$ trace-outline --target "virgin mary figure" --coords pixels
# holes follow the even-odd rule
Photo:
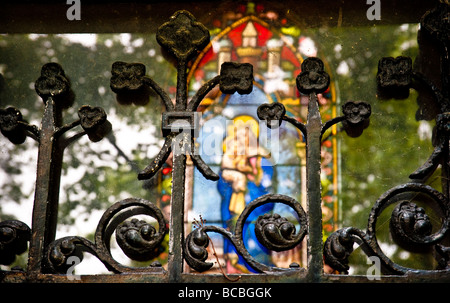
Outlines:
[[[264,157],[268,152],[258,145],[259,124],[252,116],[242,115],[233,119],[232,125],[228,126],[226,137],[223,143],[224,151],[221,164],[220,178],[218,184],[218,189],[222,197],[221,210],[221,215],[224,228],[233,231],[238,218],[248,203],[261,196],[270,192],[272,183],[273,168],[268,159]],[[257,241],[254,229],[255,221],[259,216],[272,210],[273,204],[266,204],[255,209],[249,216],[244,224],[243,235],[244,244],[250,255],[258,261],[267,265],[271,265],[270,252]],[[246,273],[254,271],[236,251],[234,247],[228,239],[224,239],[224,256],[228,273]]]

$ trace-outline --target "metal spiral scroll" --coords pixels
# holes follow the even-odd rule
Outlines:
[[[0,264],[9,265],[14,262],[17,256],[23,253],[27,250],[29,240],[31,236],[31,230],[28,225],[20,221],[16,220],[8,220],[0,222]]]
[[[268,203],[282,203],[289,206],[296,212],[300,226],[300,230],[296,233],[296,229],[294,225],[285,218],[277,214],[266,214],[259,217],[255,224],[255,233],[259,242],[269,249],[277,251],[285,251],[293,248],[302,241],[307,232],[307,216],[304,210],[298,201],[288,196],[277,194],[266,194],[249,203],[239,217],[237,221],[234,233],[231,232],[222,227],[210,226],[202,226],[196,229],[188,235],[184,244],[184,257],[187,263],[194,269],[200,272],[206,271],[212,267],[214,263],[206,262],[208,255],[207,249],[210,239],[206,232],[215,232],[221,234],[232,242],[238,252],[252,268],[259,272],[276,272],[288,270],[284,268],[271,267],[258,262],[250,255],[243,242],[243,233],[244,225],[250,213],[258,207]]]
[[[68,264],[68,257],[75,256],[82,260],[82,252],[86,251],[94,255],[105,265],[108,270],[118,273],[135,271],[156,272],[160,272],[164,271],[161,266],[150,265],[149,267],[144,267],[134,268],[122,265],[115,260],[111,254],[110,247],[110,239],[113,233],[116,232],[116,240],[123,252],[131,259],[139,261],[147,261],[156,257],[161,253],[160,246],[167,231],[166,222],[160,210],[152,203],[143,199],[134,198],[130,198],[118,202],[111,206],[103,215],[96,229],[94,243],[84,238],[76,236],[65,237],[52,242],[47,249],[46,259],[49,271],[61,273],[66,273],[71,263]],[[150,224],[142,220],[133,219],[128,221],[124,221],[135,215],[147,215],[152,217],[157,220],[159,226],[157,230]]]
[[[353,250],[353,243],[360,243],[363,251],[369,256],[376,256],[380,259],[381,271],[386,274],[426,273],[430,270],[418,270],[405,267],[395,263],[384,254],[378,243],[376,235],[376,223],[383,210],[390,205],[396,204],[391,215],[390,224],[390,230],[393,240],[400,246],[410,251],[421,251],[428,250],[434,247],[439,258],[437,270],[450,271],[449,260],[450,250],[439,243],[448,232],[450,221],[449,222],[450,207],[445,196],[438,191],[427,185],[419,183],[408,183],[393,188],[380,197],[373,207],[370,214],[366,232],[350,227],[341,229],[332,234],[325,243],[324,252],[325,262],[336,270],[346,273],[349,269],[348,259]],[[419,195],[428,197],[419,200],[430,205],[441,218],[440,226],[434,228],[431,220],[425,212],[424,208],[420,207],[413,202]]]

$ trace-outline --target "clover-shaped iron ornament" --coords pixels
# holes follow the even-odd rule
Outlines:
[[[183,11],[178,11],[172,16],[170,20],[159,27],[156,35],[158,43],[164,47],[179,60],[185,62],[192,58],[197,52],[202,50],[210,42],[210,34],[206,27],[202,24],[196,21],[195,17],[191,13],[181,10]]]
[[[79,125],[83,128],[84,132],[78,133],[69,138],[65,138],[60,146],[62,150],[69,144],[86,133],[91,141],[96,142],[100,140],[110,132],[112,127],[108,120],[105,112],[102,108],[85,105],[79,109],[78,114],[80,119],[61,126],[61,121],[55,121],[54,116],[62,115],[62,110],[73,103],[74,94],[70,86],[70,82],[61,66],[56,63],[49,63],[44,65],[41,70],[41,76],[35,81],[35,89],[46,105],[41,129],[34,125],[30,125],[27,121],[24,120],[21,113],[18,109],[11,107],[4,109],[0,109],[0,129],[2,134],[15,144],[22,144],[28,136],[37,141],[44,144],[41,139],[43,133],[48,133],[45,137],[51,141],[58,140],[63,134]]]
[[[381,98],[390,98],[403,99],[409,97],[409,89],[411,84],[412,74],[412,61],[410,57],[400,56],[395,58],[391,57],[385,57],[379,60],[377,77],[378,95]]]
[[[219,178],[195,151],[194,138],[198,130],[198,119],[195,113],[202,100],[217,84],[223,93],[230,94],[236,93],[243,94],[250,94],[253,88],[253,65],[246,63],[238,63],[226,62],[222,64],[220,74],[207,82],[195,93],[191,100],[187,100],[187,67],[188,60],[193,59],[209,42],[209,31],[187,11],[177,11],[170,20],[159,27],[157,31],[156,38],[159,44],[175,56],[177,60],[177,84],[175,104],[166,92],[155,82],[149,77],[145,75],[145,66],[138,63],[115,62],[112,67],[111,89],[117,94],[118,101],[124,98],[135,98],[135,93],[145,88],[154,90],[161,98],[165,105],[166,110],[163,114],[161,127],[165,141],[159,153],[150,164],[138,174],[138,180],[150,179],[157,173],[172,152],[177,156],[180,152],[189,154],[194,164],[207,179],[215,180]]]
[[[144,64],[138,63],[128,63],[119,61],[113,63],[111,71],[112,75],[110,82],[110,86],[112,90],[116,93],[131,91],[140,89],[144,84],[144,77],[146,73],[146,69]]]
[[[71,144],[83,136],[87,134],[90,140],[96,142],[100,140],[111,130],[111,126],[106,117],[106,113],[99,107],[82,106],[79,111],[79,119],[63,125],[63,110],[72,105],[75,96],[70,86],[70,82],[61,66],[56,63],[49,63],[42,66],[40,77],[35,82],[36,93],[43,99],[44,107],[40,128],[30,124],[24,120],[20,111],[14,108],[0,109],[0,131],[14,144],[20,144],[24,142],[27,136],[38,142],[38,150],[36,188],[34,203],[33,218],[45,215],[46,219],[33,221],[33,235],[29,238],[30,244],[28,269],[41,272],[43,256],[45,247],[39,244],[54,240],[51,231],[56,230],[57,218],[53,215],[59,202],[60,179],[62,171],[64,150]],[[9,237],[21,229],[27,229],[19,224],[5,226],[0,223],[0,238],[5,235]],[[74,242],[61,241],[61,250],[71,254],[75,246]],[[68,267],[65,261],[51,251],[56,263],[62,261],[63,272],[67,272]],[[11,257],[1,251],[8,243],[0,243],[0,261]],[[16,244],[22,247],[19,252],[26,250],[26,241],[21,240]],[[80,125],[83,129],[68,135],[67,132]],[[82,254],[77,254],[81,260]],[[11,227],[17,228],[15,232]],[[1,238],[0,242],[4,242]]]
[[[71,89],[70,80],[67,78],[63,69],[58,63],[47,63],[42,67],[41,72],[41,76],[36,80],[35,85],[35,89],[38,95],[46,102],[49,97],[52,97],[59,104],[64,108],[68,108],[73,104],[74,98],[73,93]]]
[[[80,121],[81,126],[87,134],[89,138],[92,142],[97,142],[104,138],[107,134],[111,131],[112,127],[111,123],[107,120],[107,116],[103,108],[97,107],[93,107],[85,105],[79,109],[78,114]]]
[[[138,105],[145,105],[149,102],[150,92],[150,88],[146,85],[146,70],[145,65],[138,63],[128,63],[119,61],[114,63],[113,63],[111,71],[112,76],[110,82],[110,87],[116,94],[116,98],[119,103],[125,105],[135,104]]]
[[[236,92],[240,94],[248,94],[252,92],[253,86],[253,66],[248,63],[244,63],[226,62],[221,65],[220,76],[220,89],[223,93],[228,94],[232,94]]]
[[[275,128],[280,126],[282,122],[282,120],[286,112],[286,110],[283,104],[276,102],[278,103],[264,104],[260,105],[257,110],[257,115],[260,120],[265,120],[267,124],[267,127],[271,128]]]
[[[0,130],[2,134],[6,137],[14,144],[22,144],[26,139],[26,133],[23,125],[19,122],[23,122],[23,118],[21,113],[18,109],[11,107],[6,108],[8,109],[0,109]]]
[[[347,101],[342,107],[342,111],[345,118],[342,122],[343,127],[347,134],[351,137],[357,137],[361,135],[364,129],[368,127],[370,122],[371,108],[370,104],[363,102]]]
[[[347,122],[353,124],[358,124],[369,118],[371,114],[371,107],[368,103],[362,102],[347,101],[342,107],[342,111],[345,117]]]
[[[330,78],[328,74],[324,70],[324,65],[322,61],[318,58],[314,57],[309,57],[302,62],[301,69],[301,73],[297,76],[296,81],[298,90],[302,93],[307,94],[312,92],[319,93],[323,93],[328,87],[330,83]]]

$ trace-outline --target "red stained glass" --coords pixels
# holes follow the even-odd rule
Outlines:
[[[166,175],[170,173],[171,173],[172,169],[173,168],[167,167],[165,167],[162,171],[163,174]]]

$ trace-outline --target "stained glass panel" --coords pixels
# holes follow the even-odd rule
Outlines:
[[[277,16],[268,13],[260,18],[255,15],[250,4],[245,11],[240,7],[241,14],[225,14],[223,19],[213,22],[211,42],[193,64],[189,74],[190,85],[193,91],[218,74],[222,63],[228,61],[252,64],[254,69],[254,83],[252,92],[248,95],[232,94],[223,94],[217,89],[212,91],[199,106],[202,116],[202,127],[196,143],[203,158],[220,177],[218,183],[205,180],[197,170],[194,174],[191,219],[201,215],[206,222],[218,224],[232,231],[237,219],[247,204],[266,193],[286,194],[305,204],[305,189],[301,189],[305,182],[305,144],[301,133],[289,124],[283,122],[279,128],[270,129],[258,119],[256,112],[259,105],[266,103],[280,102],[284,104],[290,116],[306,122],[307,98],[298,92],[293,80],[300,72],[300,65],[304,58],[317,55],[318,48],[311,38],[300,35],[301,30],[295,26],[283,27],[287,20],[277,20]],[[252,225],[260,215],[273,211],[287,218],[296,224],[297,220],[292,209],[283,205],[268,204],[255,210],[247,220],[247,225],[244,231],[244,244],[254,258],[267,265],[286,266],[293,262],[304,263],[301,245],[290,252],[274,253],[261,246],[252,231]],[[334,231],[337,214],[337,164],[335,160],[337,145],[334,129],[326,134],[323,146],[323,167],[322,182],[324,197],[324,230],[326,235]],[[238,255],[229,241],[220,237],[213,237],[220,262],[226,265],[227,273],[253,271]],[[336,115],[334,84],[329,90],[319,96],[323,118],[328,120]]]

